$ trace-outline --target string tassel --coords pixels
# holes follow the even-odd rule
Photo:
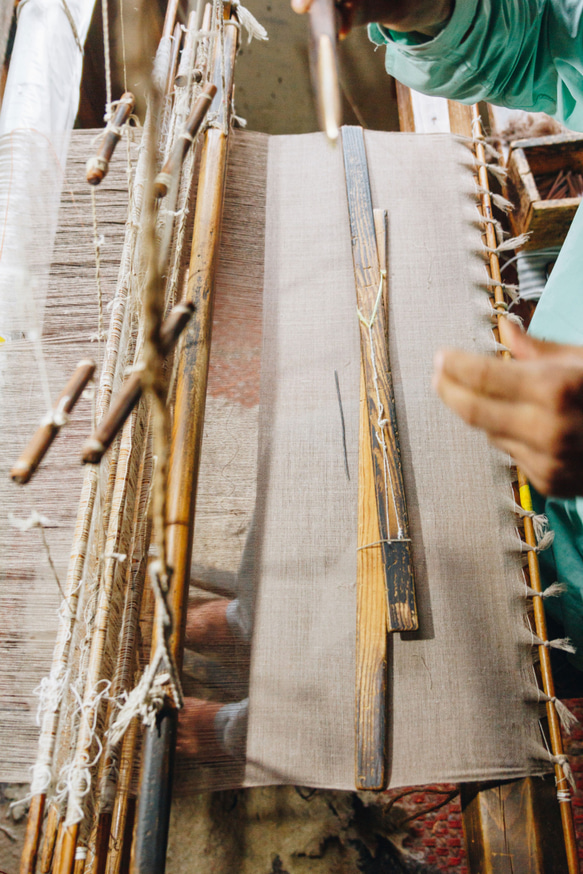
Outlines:
[[[483,161],[476,161],[476,165],[479,167],[485,167],[487,171],[493,175],[500,183],[504,182],[507,176],[508,172],[505,168],[495,163],[490,163]]]
[[[544,599],[554,597],[559,597],[567,591],[567,584],[555,582],[549,586],[544,590],[540,592],[526,585],[526,593],[528,597],[540,597]]]
[[[573,790],[576,791],[576,784],[571,766],[566,755],[560,755],[556,756],[549,753],[548,756],[549,760],[554,764],[558,765],[562,770],[565,778]]]
[[[554,649],[561,650],[574,655],[576,652],[576,648],[572,643],[569,638],[558,638],[545,641],[532,632],[532,641],[533,645]]]
[[[495,248],[484,246],[485,251],[491,254],[499,254],[503,252],[518,249],[525,245],[531,234],[525,233],[504,241]]]
[[[561,700],[554,696],[550,696],[541,691],[539,691],[540,700],[553,703],[557,712],[561,725],[567,734],[570,734],[575,727],[579,724],[579,719]]]
[[[512,202],[500,195],[490,191],[482,186],[477,185],[476,188],[478,194],[482,195],[486,195],[490,197],[495,206],[505,213],[510,212],[513,208]]]
[[[243,28],[247,31],[248,37],[248,44],[254,39],[262,41],[268,40],[268,35],[266,29],[262,26],[248,9],[241,4],[240,0],[233,0],[232,5],[236,13],[238,19]]]
[[[532,552],[539,553],[548,549],[552,544],[554,540],[554,531],[547,530],[541,538],[537,545],[538,546],[533,546],[521,540],[520,541],[520,546],[521,552],[525,553]]]

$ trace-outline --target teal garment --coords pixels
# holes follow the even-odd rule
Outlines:
[[[431,40],[417,33],[400,34],[376,24],[369,27],[370,38],[378,45],[386,45],[386,71],[405,84],[419,91],[469,103],[484,100],[511,108],[547,112],[575,130],[583,131],[583,0],[457,0],[452,16],[437,36]],[[546,499],[534,493],[535,508],[547,515],[555,536],[553,547],[540,556],[545,586],[557,580],[568,585],[567,593],[545,602],[548,611],[561,622],[578,650],[570,660],[583,671],[583,496],[570,500]],[[531,324],[530,331],[538,337],[559,342],[583,345],[583,210],[580,206]]]

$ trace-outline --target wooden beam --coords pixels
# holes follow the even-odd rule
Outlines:
[[[568,868],[560,815],[556,799],[556,791],[553,778],[528,778],[508,782],[487,784],[461,784],[462,815],[469,869],[474,874],[543,874],[567,874]]]

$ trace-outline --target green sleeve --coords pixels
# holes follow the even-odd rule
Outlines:
[[[556,117],[574,130],[583,130],[583,0],[457,0],[452,17],[440,33],[431,40],[417,34],[399,34],[377,24],[370,25],[369,34],[373,42],[386,46],[386,68],[388,73],[415,90],[469,103],[482,99],[512,108],[545,112]]]

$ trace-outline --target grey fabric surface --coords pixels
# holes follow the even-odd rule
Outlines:
[[[389,785],[509,778],[546,769],[537,755],[539,731],[532,702],[533,670],[524,618],[524,585],[513,517],[508,510],[510,483],[507,459],[490,451],[484,437],[466,427],[439,403],[430,386],[433,355],[439,346],[451,344],[479,351],[493,350],[470,151],[449,136],[365,133],[375,206],[389,211],[390,354],[395,387],[420,610],[420,632],[392,637],[389,661]],[[348,788],[354,787],[356,567],[359,352],[351,247],[341,153],[317,134],[270,139],[268,164],[262,376],[258,494],[260,538],[250,688],[247,780]],[[346,426],[350,480],[345,475],[335,369],[339,376]]]

